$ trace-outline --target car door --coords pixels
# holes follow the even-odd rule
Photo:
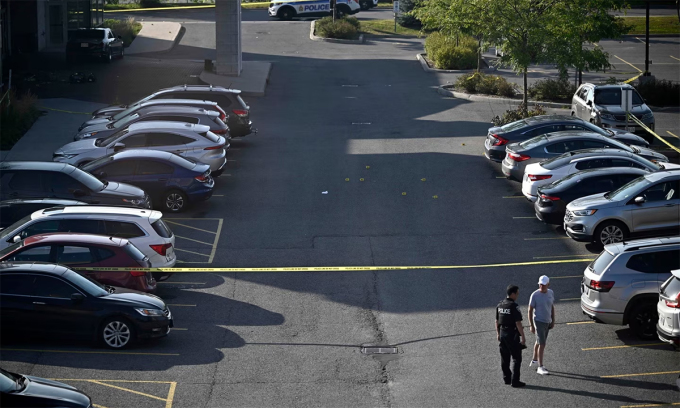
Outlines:
[[[147,149],[147,134],[143,133],[137,133],[129,134],[129,133],[124,137],[120,139],[115,143],[107,148],[107,154],[111,154],[117,151],[128,149]],[[124,149],[116,149],[114,145],[118,143],[121,143],[125,146]]]
[[[582,118],[582,110],[585,103],[585,95],[587,87],[583,84],[575,93],[572,99],[572,110],[576,117]]]
[[[18,170],[13,172],[11,179],[7,182],[8,191],[3,192],[3,199],[20,198],[45,198],[45,182],[44,178],[47,172],[32,170]]]
[[[678,188],[680,183],[676,180],[672,180],[655,184],[631,199],[627,205],[631,207],[632,216],[633,232],[638,233],[648,233],[656,230],[676,228],[680,225],[680,201]],[[636,205],[635,200],[638,197],[644,197],[644,202]]]
[[[166,151],[181,155],[187,153],[187,144],[195,141],[190,138],[174,133],[157,132],[159,133],[151,133],[148,135],[147,146],[152,149]]]
[[[154,160],[144,160],[139,162],[134,179],[134,184],[141,188],[153,197],[154,201],[159,197],[167,190],[169,182],[175,170],[175,168],[169,164]]]
[[[589,122],[592,118],[591,114],[593,110],[594,106],[594,89],[591,87],[587,87],[585,92],[584,99],[585,103],[582,107],[581,119],[585,120]]]
[[[99,200],[93,197],[92,192],[83,184],[69,175],[59,172],[51,172],[46,174],[47,178],[46,189],[48,197],[53,198],[59,198],[76,200],[86,202],[90,204],[98,204]]]
[[[82,308],[82,303],[72,300],[71,296],[75,293],[85,294],[74,286],[60,278],[51,276],[37,275],[33,284],[33,300],[37,320],[41,321],[44,329],[47,333],[61,335],[84,335],[91,334],[94,319],[93,315]]]
[[[90,270],[86,268],[96,267],[100,266],[97,255],[93,251],[90,246],[72,244],[74,245],[56,245],[54,251],[55,259],[55,263],[65,265],[73,269],[80,274],[98,281],[101,277],[102,272]]]
[[[33,303],[31,286],[33,281],[31,275],[19,273],[7,273],[0,275],[0,316],[3,330],[20,334],[27,331],[35,331],[41,327],[35,324],[35,306]]]
[[[109,181],[124,182],[129,182],[135,184],[128,180],[134,179],[138,159],[119,159],[121,160],[116,160],[98,168],[93,174],[100,179]]]

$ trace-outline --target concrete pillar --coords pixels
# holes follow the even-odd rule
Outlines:
[[[216,26],[216,56],[215,73],[219,75],[239,76],[242,70],[241,26],[241,0],[215,0]]]

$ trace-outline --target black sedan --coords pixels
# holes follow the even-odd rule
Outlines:
[[[66,47],[66,54],[67,60],[72,61],[79,57],[91,57],[100,58],[107,62],[111,62],[114,57],[124,58],[124,45],[121,37],[114,34],[110,28],[92,28],[90,29],[80,29],[71,31]]]
[[[646,170],[626,167],[612,167],[587,170],[574,173],[552,183],[538,188],[538,198],[534,205],[535,213],[537,218],[549,224],[562,225],[567,204],[576,199],[590,195],[612,191],[641,176],[650,173]]]
[[[505,158],[506,144],[520,142],[543,134],[564,131],[572,131],[591,132],[615,139],[628,145],[644,146],[646,147],[650,144],[643,138],[632,133],[622,131],[603,129],[579,118],[562,115],[543,115],[524,119],[501,126],[489,128],[487,137],[485,141],[485,156],[492,161],[500,162]]]
[[[2,201],[0,203],[0,228],[5,228],[11,225],[17,221],[34,212],[43,209],[58,206],[63,206],[86,205],[87,203],[81,201],[53,198],[46,198],[42,199],[14,199]]]
[[[59,382],[37,377],[18,374],[10,372],[0,369],[0,406],[10,408],[17,408],[24,407],[28,408],[39,407],[84,408],[92,407],[91,400],[86,394],[69,385]]]
[[[159,297],[127,289],[101,285],[61,265],[33,262],[14,262],[4,264],[0,272],[0,316],[4,333],[27,334],[39,333],[50,337],[55,336],[81,337],[96,340],[113,349],[121,349],[128,346],[137,339],[162,337],[167,335],[173,324],[172,316],[166,304]]]

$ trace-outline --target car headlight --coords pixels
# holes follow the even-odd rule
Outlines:
[[[81,134],[82,138],[88,138],[93,136],[99,133],[100,132],[87,132],[89,133]]]
[[[653,119],[654,117],[653,113],[652,112],[648,112],[642,116],[642,120],[644,121]]]
[[[142,315],[147,316],[164,316],[164,312],[162,310],[158,309],[157,309],[136,308],[135,309],[136,311]]]
[[[612,120],[616,120],[614,116],[611,113],[603,112],[599,114],[602,119]]]
[[[572,211],[573,214],[577,216],[589,216],[594,214],[597,210],[598,209],[592,209],[590,210],[578,210]]]
[[[124,202],[132,204],[137,206],[142,204],[146,201],[143,199],[124,199],[126,198],[122,199]]]
[[[71,159],[77,156],[77,154],[70,154],[62,153],[60,154],[55,154],[56,157],[61,157],[67,159]]]

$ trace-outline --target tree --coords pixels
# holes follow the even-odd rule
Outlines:
[[[408,27],[421,28],[421,22],[415,17],[409,13],[417,6],[418,0],[400,0],[399,5],[399,9],[400,13],[397,17],[397,21],[401,26]]]

